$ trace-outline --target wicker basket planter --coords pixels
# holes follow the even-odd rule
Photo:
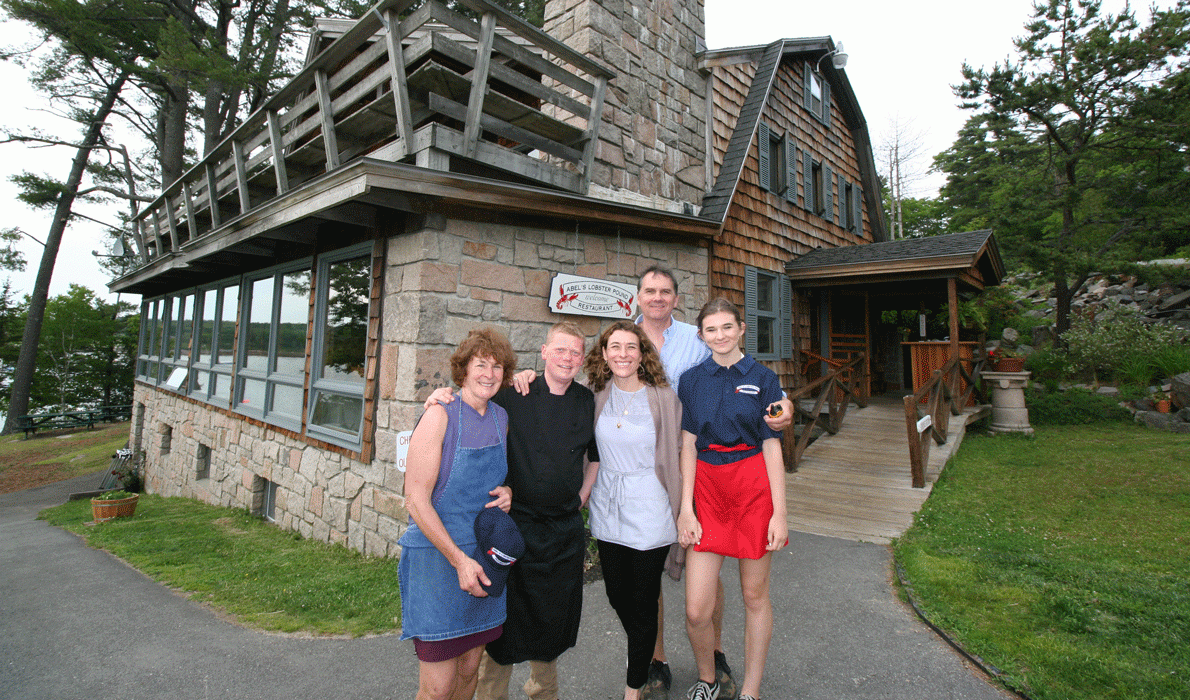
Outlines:
[[[139,498],[139,493],[127,498],[108,500],[91,499],[94,522],[103,522],[121,517],[129,517],[134,514]]]
[[[1023,372],[1026,358],[1018,357],[1006,357],[998,360],[994,366],[994,370],[998,372]]]

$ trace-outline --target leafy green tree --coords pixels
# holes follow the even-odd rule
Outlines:
[[[980,139],[972,120],[942,167],[951,177],[947,184],[960,221],[981,211],[990,224],[1020,224],[1008,234],[1016,239],[1017,252],[1050,277],[1057,300],[1056,330],[1063,334],[1070,326],[1070,301],[1091,271],[1121,249],[1121,242],[1152,233],[1155,224],[1144,216],[1136,190],[1140,183],[1121,166],[1151,153],[1152,132],[1137,117],[1139,107],[1160,98],[1159,86],[1185,71],[1185,57],[1190,36],[1190,10],[1186,0],[1175,0],[1171,9],[1153,9],[1149,23],[1142,26],[1128,6],[1118,14],[1103,13],[1100,0],[1038,0],[1024,36],[1015,40],[1017,57],[984,70],[963,65],[964,82],[954,88],[967,108],[980,111],[985,129]],[[1003,159],[986,137],[998,131],[1014,151]]]

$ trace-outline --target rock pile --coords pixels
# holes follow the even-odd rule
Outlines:
[[[1171,432],[1190,434],[1190,372],[1173,376],[1168,387],[1162,387],[1166,395],[1170,397],[1171,409],[1167,412],[1159,412],[1153,400],[1148,398],[1122,404],[1133,412],[1134,420],[1150,427]]]

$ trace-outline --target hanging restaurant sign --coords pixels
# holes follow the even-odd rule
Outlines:
[[[552,279],[549,303],[550,311],[554,313],[593,316],[620,319],[631,318],[637,289],[632,285],[559,273]]]

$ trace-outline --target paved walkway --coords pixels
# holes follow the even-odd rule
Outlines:
[[[100,474],[0,497],[0,674],[0,698],[5,700],[188,699],[414,698],[418,668],[410,645],[392,635],[352,640],[295,638],[246,630],[153,582],[104,552],[87,548],[73,535],[34,519],[41,508],[63,502],[69,493],[95,488]],[[776,627],[763,688],[766,700],[867,698],[885,700],[971,699],[1002,700],[1009,696],[988,683],[898,602],[889,583],[890,553],[882,546],[791,532],[791,543],[774,561],[773,587]],[[562,698],[619,699],[623,688],[624,636],[605,599],[602,583],[587,586],[579,646],[562,657]],[[675,677],[675,700],[694,679],[694,668],[683,628],[681,585],[665,578],[666,630]],[[729,660],[742,673],[742,613],[737,579],[729,569],[724,577],[728,592],[726,646]],[[524,682],[525,672],[518,670],[514,683]]]

